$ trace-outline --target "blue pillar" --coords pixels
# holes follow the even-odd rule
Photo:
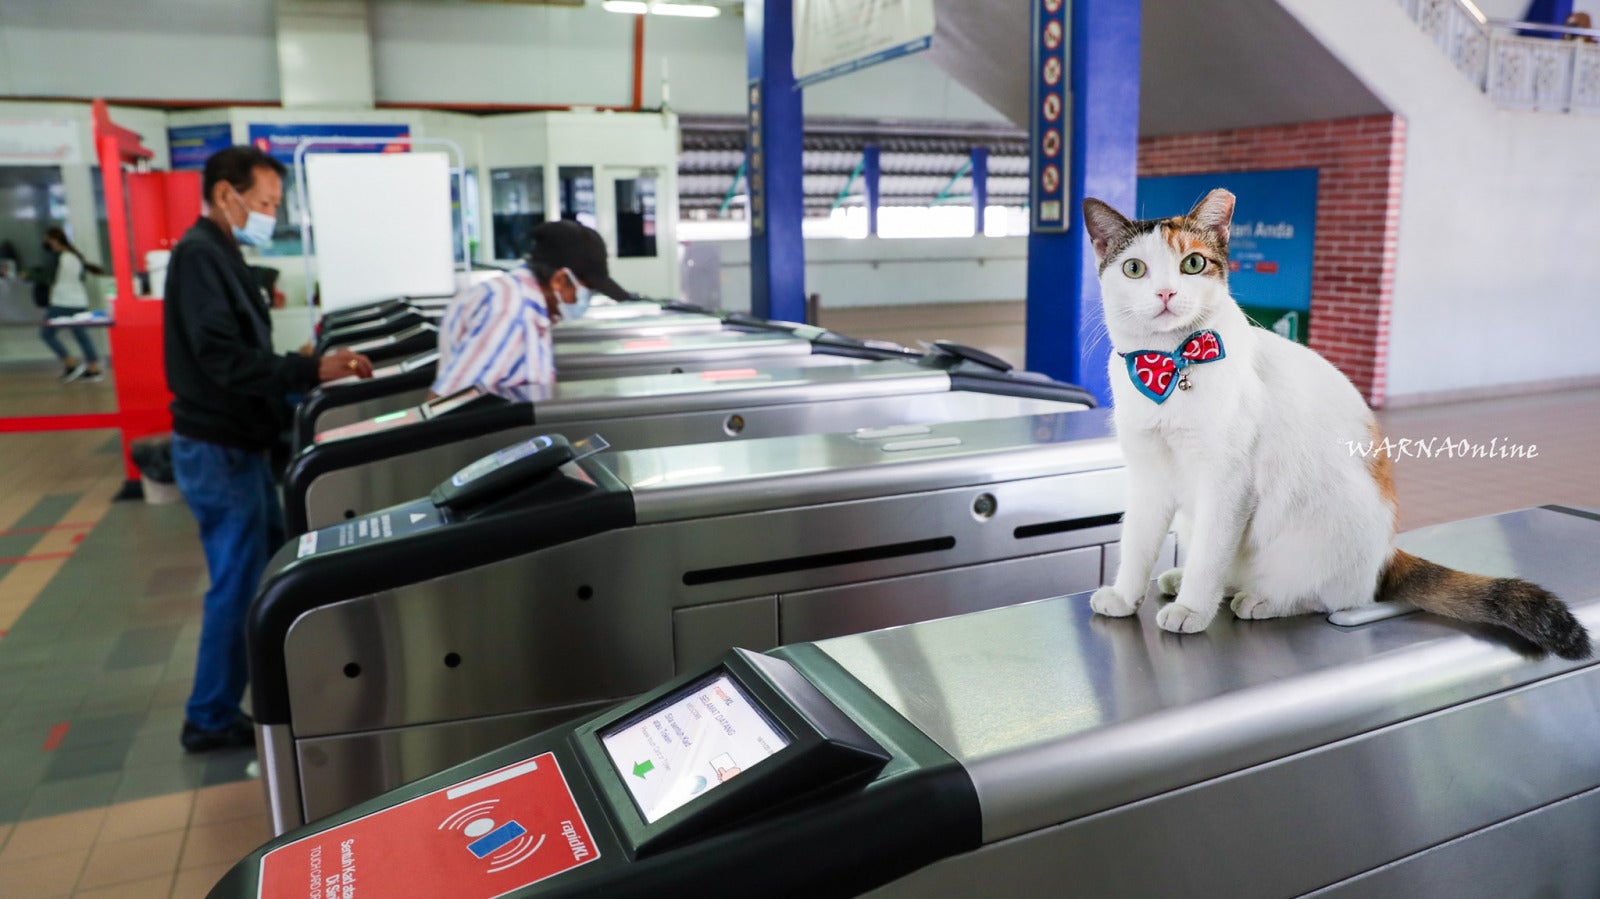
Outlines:
[[[866,201],[868,228],[868,236],[878,236],[878,220],[881,194],[880,193],[881,159],[880,147],[876,145],[866,145],[863,150],[863,179]]]
[[[986,227],[987,187],[989,151],[987,147],[972,147],[971,152],[970,177],[972,186],[971,194],[974,214],[975,236],[984,236]]]
[[[1111,401],[1107,362],[1111,349],[1103,331],[1096,263],[1082,221],[1081,204],[1084,197],[1095,196],[1131,216],[1135,214],[1138,129],[1141,3],[1136,0],[1071,0],[1069,16],[1060,0],[1032,0],[1034,26],[1032,45],[1032,227],[1029,240],[1026,347],[1028,368],[1085,386],[1105,405]],[[1070,63],[1065,85],[1060,84],[1063,31],[1070,40]],[[1057,181],[1046,170],[1054,165]],[[1053,128],[1064,120],[1065,129]]]
[[[756,0],[745,5],[748,88],[748,117],[747,172],[751,219],[751,311],[758,316],[790,321],[805,321],[804,248],[801,226],[804,213],[803,169],[802,164],[803,126],[802,94],[795,86],[792,65],[793,43],[792,0]]]

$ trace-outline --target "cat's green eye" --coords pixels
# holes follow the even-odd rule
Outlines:
[[[1198,253],[1191,253],[1182,260],[1180,266],[1182,273],[1190,275],[1199,274],[1205,270],[1207,262],[1204,256]]]
[[[1127,259],[1121,268],[1127,277],[1135,279],[1142,278],[1146,272],[1146,265],[1141,259]]]

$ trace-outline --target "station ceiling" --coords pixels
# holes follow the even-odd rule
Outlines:
[[[1387,111],[1383,103],[1275,0],[1233,0],[1199,3],[1188,0],[1142,0],[1140,134],[1148,137],[1370,115]],[[939,66],[1017,125],[1026,125],[1029,99],[1029,71],[1016,60],[1026,59],[1030,36],[1029,5],[1011,0],[937,0],[938,30],[930,55]]]
[[[1385,113],[1384,104],[1275,0],[1232,0],[1202,3],[1185,0],[1143,0],[1140,106],[1138,112],[1141,136],[1204,132]],[[938,29],[929,58],[1008,119],[1012,127],[887,121],[835,123],[807,121],[804,162],[808,215],[818,215],[843,202],[859,202],[860,181],[852,177],[866,143],[879,144],[883,153],[882,202],[886,205],[920,205],[964,201],[972,187],[962,168],[973,146],[990,147],[990,203],[1015,206],[1026,204],[1028,157],[1025,127],[1029,103],[1029,70],[1024,63],[1031,36],[1029,4],[1013,0],[937,0]],[[743,120],[688,117],[684,122],[684,152],[680,166],[680,201],[686,213],[717,215],[739,191],[734,179],[743,157]]]

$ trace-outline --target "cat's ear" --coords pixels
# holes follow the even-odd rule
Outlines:
[[[1235,206],[1235,196],[1226,189],[1218,188],[1211,191],[1194,206],[1185,218],[1200,229],[1216,234],[1224,247],[1228,242],[1232,217]]]
[[[1107,204],[1095,198],[1086,198],[1082,204],[1085,226],[1098,259],[1103,262],[1110,243],[1126,232],[1131,226],[1131,222]]]

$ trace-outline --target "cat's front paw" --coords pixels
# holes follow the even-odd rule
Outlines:
[[[1183,573],[1181,568],[1172,568],[1161,574],[1157,580],[1158,589],[1163,596],[1176,596],[1180,591]]]
[[[1242,591],[1236,593],[1231,601],[1231,607],[1237,618],[1248,620],[1257,620],[1280,617],[1290,614],[1290,611],[1280,604],[1276,604],[1261,596],[1250,592]]]
[[[1135,602],[1130,603],[1111,586],[1102,586],[1093,593],[1090,600],[1090,605],[1094,612],[1111,617],[1126,617],[1136,614],[1139,604]]]
[[[1196,633],[1202,631],[1207,627],[1214,616],[1215,611],[1208,613],[1196,610],[1184,605],[1179,601],[1161,609],[1157,616],[1157,623],[1164,630],[1175,633]]]

